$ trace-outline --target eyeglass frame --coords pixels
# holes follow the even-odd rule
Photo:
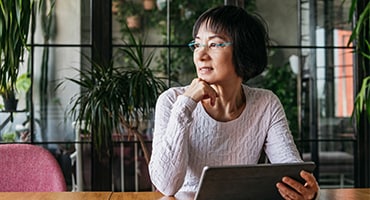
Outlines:
[[[212,47],[215,47],[217,50],[220,47],[224,47],[229,46],[233,44],[232,42],[215,43],[211,43],[211,45],[206,44],[202,44],[198,42],[195,42],[195,40],[192,40],[189,44],[188,42],[188,47],[194,52],[197,48],[202,47],[208,47],[208,49],[213,50],[211,46],[212,44],[216,45]],[[200,45],[198,46],[200,47],[195,47],[196,44]]]

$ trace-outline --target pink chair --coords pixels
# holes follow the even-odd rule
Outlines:
[[[39,146],[28,144],[0,144],[0,191],[3,192],[7,191],[20,192],[51,192],[66,191],[66,183],[60,167],[54,156],[47,150]]]

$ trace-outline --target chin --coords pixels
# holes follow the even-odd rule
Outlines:
[[[204,76],[198,76],[198,78],[199,78],[206,82],[210,84],[213,82],[211,79]]]
[[[208,74],[201,73],[197,73],[198,78],[199,78],[203,80],[207,81],[207,82],[212,80],[211,76]]]

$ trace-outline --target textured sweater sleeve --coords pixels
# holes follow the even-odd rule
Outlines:
[[[162,194],[169,196],[174,195],[181,187],[184,181],[188,164],[188,153],[189,131],[190,124],[192,123],[192,113],[196,106],[196,103],[190,98],[176,94],[176,90],[169,90],[164,93],[158,98],[156,107],[154,133],[153,132],[152,153],[149,165],[149,171],[152,183]]]
[[[302,162],[298,151],[294,142],[294,140],[289,128],[288,122],[282,105],[281,105],[280,101],[277,96],[271,95],[269,111],[271,116],[268,129],[267,137],[265,143],[265,150],[266,154],[271,162],[274,163]]]

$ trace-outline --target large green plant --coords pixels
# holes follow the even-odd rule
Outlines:
[[[352,43],[352,42],[356,41],[356,52],[362,55],[362,59],[358,61],[362,64],[363,68],[364,67],[363,71],[366,77],[363,79],[362,84],[360,90],[357,95],[355,101],[355,107],[353,113],[353,117],[354,115],[359,123],[362,113],[365,113],[367,117],[369,124],[370,122],[370,74],[369,70],[370,58],[370,40],[368,37],[370,34],[370,2],[368,2],[363,11],[359,15],[358,19],[353,30],[348,44]],[[350,10],[350,19],[351,21],[353,16],[356,10],[357,0],[352,0],[352,4]]]
[[[150,67],[154,55],[154,51],[152,51],[148,54],[145,53],[143,45],[144,42],[140,39],[136,40],[133,34],[129,32],[130,47],[121,48],[123,55],[127,57],[128,61],[124,67],[122,79],[126,82],[126,87],[124,87],[124,99],[125,103],[120,118],[121,125],[130,133],[132,133],[137,136],[141,144],[146,162],[149,163],[149,159],[150,157],[143,138],[138,129],[142,119],[148,119],[152,116],[158,96],[167,88],[165,82],[154,74],[154,72]]]
[[[81,93],[77,95],[75,100],[72,104],[71,114],[77,120],[84,123],[91,130],[94,144],[99,149],[110,146],[110,142],[114,133],[119,133],[122,128],[128,132],[136,135],[141,143],[147,162],[149,162],[149,155],[141,135],[138,129],[142,119],[148,118],[152,113],[155,106],[156,100],[160,93],[166,89],[166,85],[161,79],[157,77],[149,67],[153,57],[153,52],[145,55],[141,40],[137,41],[130,32],[130,47],[122,48],[123,54],[129,61],[124,64],[119,66],[115,66],[113,61],[106,65],[89,59],[92,68],[86,69],[77,69],[81,77],[73,78],[68,78],[68,80],[73,82],[81,87]]]
[[[0,75],[0,87],[1,95],[5,98],[13,97],[16,90],[16,82],[18,77],[19,71],[19,66],[23,59],[24,51],[27,50],[27,41],[30,25],[31,16],[33,8],[33,0],[0,0],[0,56],[1,60]]]

